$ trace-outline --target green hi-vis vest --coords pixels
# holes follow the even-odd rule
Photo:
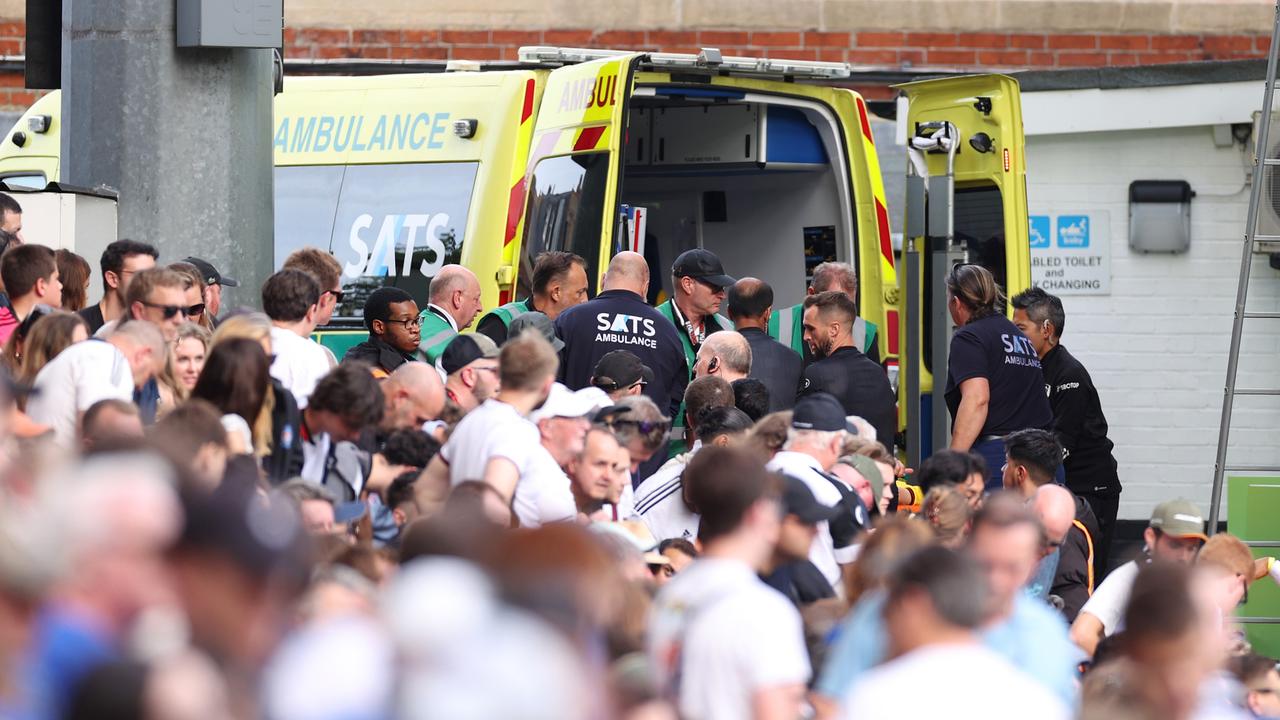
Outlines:
[[[509,328],[512,322],[517,318],[533,310],[530,299],[508,303],[492,310],[480,319],[482,324],[489,315],[496,316],[502,323],[504,327]]]
[[[420,313],[421,326],[418,353],[425,361],[434,364],[449,343],[457,333],[449,322],[427,308]]]
[[[803,356],[805,352],[803,337],[803,304],[776,310],[770,316],[767,329],[769,335]],[[853,338],[864,338],[860,350],[868,354],[875,344],[877,329],[875,324],[858,317],[855,321],[852,333]]]
[[[674,309],[673,300],[668,300],[655,308],[676,327],[686,359],[690,382],[693,378],[693,367],[696,357],[696,353],[688,333],[681,323],[677,319]],[[669,458],[687,451],[684,440],[684,421],[685,409],[682,401],[676,417],[672,419],[672,436],[669,445]],[[727,318],[717,315],[706,319],[707,329],[706,335],[722,330],[730,330],[734,327]]]

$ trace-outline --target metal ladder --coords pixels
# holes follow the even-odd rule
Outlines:
[[[1280,244],[1280,235],[1258,235],[1257,229],[1266,169],[1275,168],[1274,172],[1280,172],[1280,158],[1267,158],[1274,92],[1277,78],[1277,62],[1280,55],[1280,1],[1275,9],[1260,122],[1255,144],[1254,162],[1256,168],[1252,179],[1228,360],[1219,435],[1217,447],[1209,517],[1208,533],[1213,534],[1217,529],[1225,473],[1230,472],[1280,472],[1280,466],[1226,465],[1234,400],[1238,396],[1280,396],[1280,388],[1237,388],[1237,380],[1244,321],[1251,319],[1280,319],[1280,312],[1265,312],[1247,311],[1246,306],[1253,256],[1259,243]]]

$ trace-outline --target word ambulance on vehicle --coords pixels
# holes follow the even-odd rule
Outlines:
[[[899,119],[919,157],[913,174],[926,181],[918,210],[952,215],[949,234],[936,224],[909,228],[903,259],[916,258],[913,277],[900,277],[867,106],[860,94],[840,85],[857,79],[849,64],[722,56],[711,48],[696,55],[529,46],[515,63],[451,62],[439,72],[351,77],[288,77],[274,107],[275,263],[302,245],[326,246],[343,265],[346,300],[335,316],[355,320],[369,291],[387,284],[401,285],[425,305],[429,280],[444,264],[462,263],[479,276],[486,309],[527,296],[532,259],[545,250],[567,250],[585,257],[593,295],[611,256],[626,248],[645,254],[655,279],[651,300],[672,289],[668,270],[678,253],[697,246],[714,251],[735,277],[756,276],[772,283],[778,308],[802,302],[812,268],[828,259],[853,263],[859,274],[859,315],[877,327],[877,351],[896,381],[904,342],[920,346],[903,373],[917,395],[904,402],[903,417],[929,427],[930,368],[939,356],[937,307],[946,312],[935,266],[964,255],[993,269],[1011,293],[1029,283],[1022,133],[1017,82],[1002,76],[951,78],[906,85]],[[30,184],[57,179],[57,153],[36,155],[6,139],[0,155],[0,176]],[[329,328],[320,334],[339,355],[360,333]],[[57,94],[43,98],[31,112],[55,116],[50,134],[56,134]],[[914,298],[915,319],[904,317],[903,301]],[[950,122],[951,144],[933,127]]]

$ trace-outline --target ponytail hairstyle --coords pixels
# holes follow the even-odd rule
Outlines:
[[[967,263],[956,264],[946,279],[947,291],[969,310],[974,320],[1004,313],[1005,297],[990,271],[979,265]]]

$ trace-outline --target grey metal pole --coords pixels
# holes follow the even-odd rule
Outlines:
[[[1231,339],[1227,361],[1227,371],[1212,487],[1208,534],[1216,532],[1219,516],[1239,360],[1249,280],[1264,178],[1267,165],[1263,162],[1268,148],[1274,87],[1277,75],[1277,59],[1280,49],[1280,3],[1277,3],[1274,17],[1259,133],[1255,141],[1255,170],[1250,191],[1250,199],[1243,244],[1240,275],[1237,292]]]
[[[905,267],[906,305],[905,321],[907,330],[905,340],[906,352],[900,372],[906,379],[905,393],[907,428],[907,460],[910,467],[919,468],[922,457],[921,386],[921,303],[920,285],[921,255],[917,238],[908,238]]]
[[[60,0],[64,2],[62,79],[62,179],[69,184],[91,187],[105,185],[119,190],[119,235],[157,245],[164,264],[193,254],[213,262],[222,272],[243,282],[238,296],[230,289],[223,306],[257,305],[259,285],[272,270],[273,209],[272,148],[273,57],[270,49],[177,48],[175,0]]]

